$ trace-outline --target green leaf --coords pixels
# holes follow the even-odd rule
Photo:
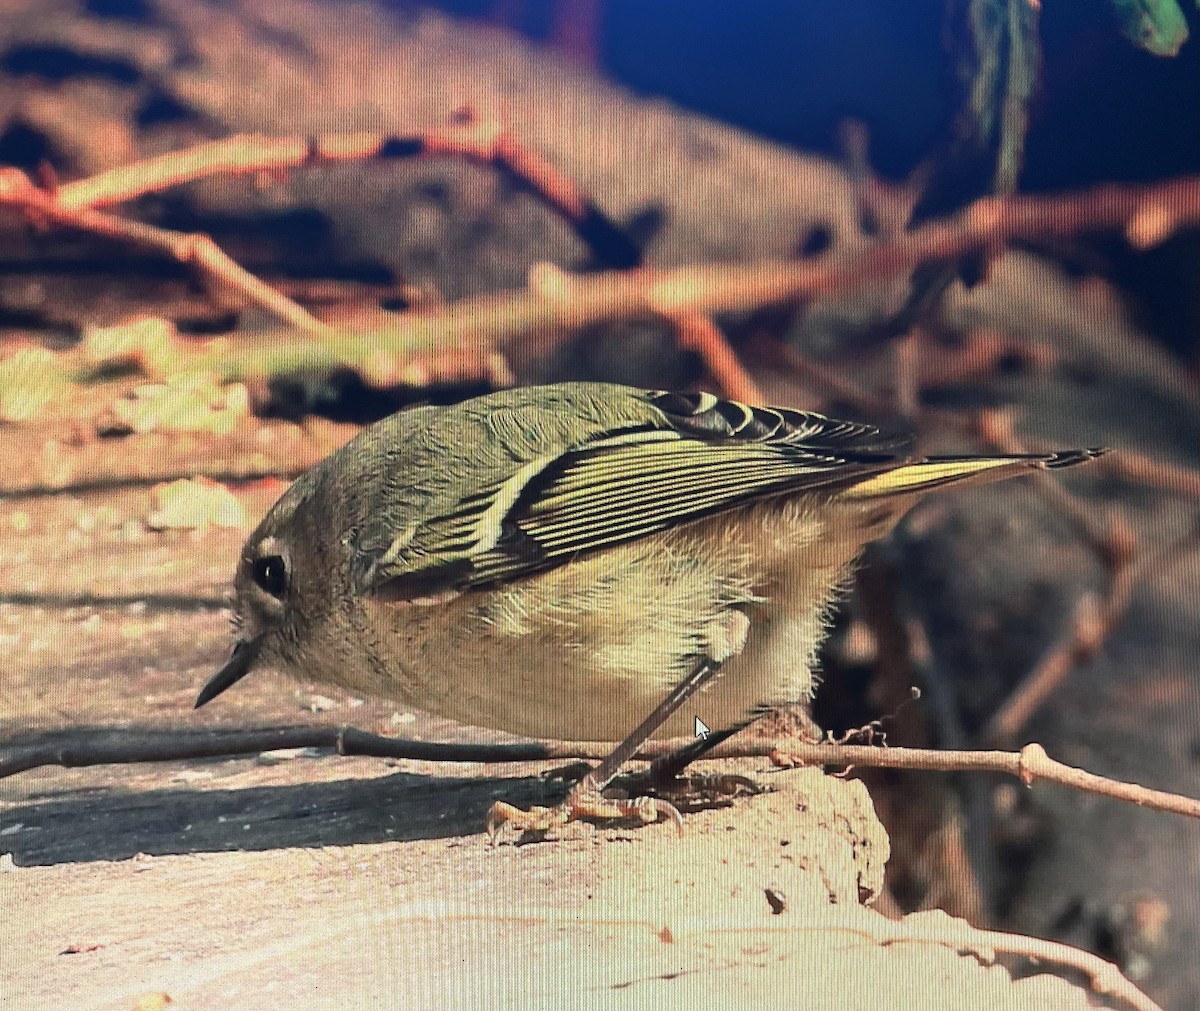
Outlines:
[[[1187,24],[1182,11],[1176,0],[1111,0],[1125,36],[1137,46],[1157,56],[1172,57],[1178,54],[1189,34]]]

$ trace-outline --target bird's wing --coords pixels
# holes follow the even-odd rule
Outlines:
[[[702,394],[651,393],[646,395],[662,417],[653,424],[637,424],[601,432],[581,443],[537,459],[494,482],[460,497],[451,508],[397,537],[387,550],[360,562],[355,581],[359,588],[395,599],[416,599],[515,579],[556,566],[580,554],[661,531],[768,496],[833,488],[894,468],[909,451],[909,440],[866,425],[788,409],[752,407]]]

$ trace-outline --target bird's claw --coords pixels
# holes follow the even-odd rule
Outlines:
[[[651,789],[656,795],[669,797],[692,804],[723,801],[740,795],[754,796],[767,792],[765,787],[750,777],[738,774],[693,774],[669,777],[655,776],[652,768],[649,777],[649,781],[639,784],[639,788]]]
[[[713,775],[699,775],[695,777],[694,782],[695,787],[698,791],[715,796],[736,796],[743,793],[754,796],[767,792],[763,785],[748,776],[737,774],[717,774]]]
[[[812,765],[812,761],[805,756],[797,755],[781,749],[774,749],[770,752],[769,759],[772,765],[780,769],[794,769]]]
[[[585,761],[579,761],[550,770],[542,774],[542,778],[547,780],[568,782],[575,783],[591,772],[592,768],[591,764]]]
[[[665,818],[674,822],[679,833],[683,834],[683,821],[678,809],[669,802],[655,797],[641,796],[628,799],[609,799],[596,792],[573,790],[562,803],[554,807],[532,807],[527,811],[498,800],[492,806],[487,817],[487,831],[492,844],[497,846],[507,826],[522,832],[544,832],[579,819],[616,820],[634,818],[643,824],[651,824]]]

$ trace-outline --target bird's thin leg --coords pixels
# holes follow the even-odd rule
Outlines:
[[[650,771],[650,783],[655,786],[662,786],[668,784],[682,773],[686,767],[710,750],[742,730],[749,723],[738,723],[731,727],[711,733],[704,738],[698,738],[662,757],[653,762]]]
[[[673,689],[653,711],[617,747],[577,784],[576,789],[598,792],[607,787],[623,766],[645,743],[680,707],[716,673],[721,665],[710,658],[703,658],[696,665],[691,673]]]
[[[751,778],[738,774],[727,774],[696,776],[684,779],[680,776],[690,764],[715,747],[739,732],[754,720],[747,720],[715,732],[680,747],[663,757],[654,761],[645,775],[645,788],[659,796],[702,796],[708,794],[715,796],[731,796],[743,791],[755,794],[763,792],[763,788]]]
[[[555,808],[534,808],[527,812],[500,801],[493,804],[488,817],[488,831],[494,842],[505,824],[524,830],[543,830],[582,817],[613,818],[636,816],[648,823],[658,820],[660,816],[669,817],[682,831],[682,818],[674,806],[658,798],[641,797],[624,800],[611,800],[602,796],[602,791],[619,772],[621,768],[663,724],[698,690],[715,675],[721,664],[709,657],[699,659],[693,669],[615,749],[572,788],[563,804]]]

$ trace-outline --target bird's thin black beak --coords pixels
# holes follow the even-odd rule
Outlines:
[[[227,663],[206,683],[195,701],[194,708],[199,708],[207,703],[231,687],[249,673],[261,649],[261,638],[238,641]]]

